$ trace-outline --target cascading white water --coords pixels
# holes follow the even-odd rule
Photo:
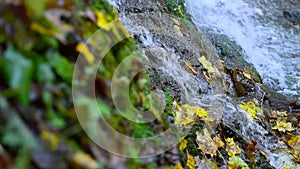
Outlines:
[[[300,1],[289,0],[282,2],[278,0],[220,0],[186,0],[188,11],[192,16],[194,23],[201,29],[202,27],[212,29],[216,32],[227,35],[234,40],[243,48],[248,56],[246,59],[254,65],[263,78],[263,83],[281,93],[295,95],[300,94],[300,31],[290,26],[283,16],[282,12],[296,7],[300,5]]]

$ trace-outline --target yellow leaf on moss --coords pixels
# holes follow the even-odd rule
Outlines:
[[[291,167],[289,166],[285,166],[285,167],[280,168],[282,169],[291,169]]]
[[[90,51],[86,45],[84,43],[80,42],[76,47],[76,51],[82,53],[83,55],[86,59],[89,64],[93,64],[94,62],[95,57],[94,56]]]
[[[227,138],[226,141],[226,150],[229,156],[233,156],[237,154],[240,154],[241,152],[241,150],[237,144],[235,143],[233,138]]]
[[[175,169],[184,169],[181,164],[182,163],[179,163],[175,165]]]
[[[194,157],[188,154],[187,157],[188,158],[187,161],[187,167],[190,169],[195,169],[196,161],[195,163]]]
[[[283,122],[283,121],[278,123],[273,127],[272,128],[273,130],[277,130],[283,132],[289,131],[293,131],[296,129],[293,128],[291,123],[289,122]]]
[[[185,149],[187,145],[187,143],[188,143],[186,139],[185,139],[181,141],[179,145],[179,150],[181,151]]]

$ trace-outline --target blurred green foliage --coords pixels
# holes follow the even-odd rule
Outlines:
[[[29,168],[39,168],[45,161],[35,161],[32,156],[32,152],[37,146],[54,157],[61,151],[61,144],[71,148],[71,153],[83,152],[90,153],[92,143],[87,136],[78,126],[78,122],[72,103],[71,91],[73,67],[79,53],[76,49],[77,44],[84,42],[99,29],[103,29],[101,23],[110,22],[118,18],[117,11],[110,6],[105,0],[78,1],[64,0],[61,5],[58,0],[25,0],[23,1],[0,1],[0,57],[0,76],[0,106],[4,102],[11,106],[6,107],[16,112],[17,120],[10,118],[0,129],[0,143],[12,159],[14,167],[18,169]],[[113,128],[120,132],[137,138],[153,136],[158,130],[153,130],[153,125],[164,126],[157,121],[150,124],[137,124],[126,120],[119,115],[112,103],[109,86],[104,84],[111,84],[111,79],[116,68],[124,59],[137,49],[136,42],[130,38],[126,38],[118,43],[107,53],[98,70],[95,84],[98,107],[91,107],[89,99],[81,100],[81,104],[87,107],[89,112],[95,112],[99,108]],[[149,76],[145,73],[141,73],[130,83],[130,100],[135,107],[141,110],[147,110],[151,107],[150,97]],[[136,160],[130,160],[127,164],[132,168],[156,168],[155,162],[147,163]],[[113,37],[120,38],[122,34],[126,34],[125,29],[121,28],[113,28],[110,32]],[[62,158],[67,166],[73,168],[72,156],[61,154]],[[0,121],[5,121],[7,111],[0,109]],[[168,96],[167,106],[170,111],[172,100]],[[19,130],[20,125],[30,130]],[[104,168],[109,163],[100,164]],[[1,104],[1,98],[6,99]],[[180,5],[175,8],[181,9]],[[77,161],[76,166],[81,164]]]

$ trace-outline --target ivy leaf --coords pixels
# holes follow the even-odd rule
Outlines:
[[[71,63],[64,57],[62,56],[57,52],[50,52],[52,51],[48,52],[47,51],[46,55],[49,61],[49,62],[56,72],[63,80],[67,81],[71,81],[72,75],[72,71],[73,71]]]
[[[6,78],[10,87],[13,89],[17,90],[19,95],[18,98],[24,105],[28,105],[29,103],[29,93],[31,81],[33,73],[33,66],[32,61],[23,56],[22,54],[15,50],[13,46],[12,45],[8,45],[7,49],[4,54],[6,64],[4,64],[4,70]]]
[[[233,156],[237,154],[240,154],[241,152],[241,150],[237,144],[235,143],[233,138],[227,138],[226,141],[226,151],[227,151],[229,156]]]
[[[248,165],[246,164],[244,160],[239,157],[235,156],[233,156],[229,158],[230,160],[228,163],[228,169],[249,169]]]

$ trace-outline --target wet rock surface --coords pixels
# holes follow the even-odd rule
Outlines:
[[[248,122],[246,115],[238,106],[240,103],[255,99],[262,108],[269,111],[272,107],[287,110],[289,101],[284,100],[282,95],[274,99],[272,94],[261,84],[262,80],[259,74],[253,66],[246,61],[247,56],[241,47],[224,35],[218,35],[206,30],[202,33],[192,24],[187,24],[183,21],[175,17],[169,15],[166,17],[162,12],[166,12],[167,7],[160,1],[144,1],[140,4],[135,1],[124,1],[119,3],[119,11],[125,11],[122,15],[121,20],[130,33],[137,40],[139,48],[141,49],[148,60],[150,66],[155,64],[154,68],[148,69],[147,72],[150,76],[151,83],[153,88],[161,89],[168,92],[172,99],[183,103],[186,102],[194,104],[192,101],[204,97],[211,107],[204,107],[208,110],[214,110],[214,107],[222,105],[216,112],[221,119],[214,119],[221,125],[214,125],[215,133],[224,133],[237,139],[239,144],[244,147],[254,139],[258,142],[257,148],[264,150],[273,151],[277,149],[287,148],[278,144],[278,138],[271,130],[269,124],[258,122]],[[208,70],[197,60],[204,55],[219,70],[219,76],[212,77],[212,82],[208,84],[207,77],[202,73]],[[255,155],[258,157],[257,168],[271,168],[270,162],[258,150]],[[189,152],[197,154],[202,153],[194,149],[199,146],[195,145],[189,148]],[[187,61],[191,65],[195,72],[189,72],[185,69]],[[168,154],[168,158],[177,161],[179,157],[177,153],[174,157]],[[221,68],[216,65],[222,59],[225,66]],[[269,119],[269,114],[261,114],[260,118],[265,119]],[[186,157],[181,155],[181,161],[186,161]],[[247,77],[247,73],[251,74],[251,78]],[[222,88],[222,90],[215,90],[215,88]],[[197,130],[195,126],[191,131]],[[247,156],[246,152],[241,156]],[[250,164],[250,161],[245,160]]]

